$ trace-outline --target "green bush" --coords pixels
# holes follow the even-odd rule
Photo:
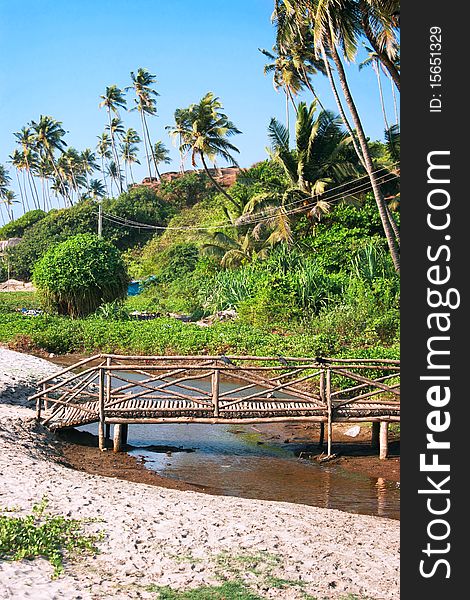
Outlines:
[[[102,304],[126,297],[127,293],[128,277],[124,263],[117,249],[104,239],[88,234],[82,234],[71,238],[51,248],[35,266],[33,278],[41,296],[44,307],[50,312],[55,312],[61,315],[69,315],[73,317],[85,316],[93,312]]]
[[[46,216],[46,214],[43,210],[37,209],[26,213],[17,219],[8,223],[0,228],[0,240],[16,237],[23,237],[24,232]]]

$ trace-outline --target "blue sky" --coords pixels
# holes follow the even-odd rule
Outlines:
[[[106,113],[98,105],[107,85],[116,84],[121,88],[130,84],[129,73],[139,67],[148,68],[158,78],[158,116],[150,121],[152,139],[162,139],[171,149],[174,162],[169,169],[178,167],[178,155],[164,129],[172,120],[174,110],[197,101],[209,90],[219,96],[229,117],[244,134],[233,139],[240,150],[239,162],[243,167],[266,158],[267,126],[272,115],[285,121],[284,95],[273,90],[271,77],[263,75],[264,58],[258,50],[259,46],[270,49],[274,40],[274,30],[270,22],[273,0],[206,0],[202,3],[191,0],[69,0],[60,2],[56,0],[0,0],[0,79],[0,163],[5,164],[15,146],[13,134],[29,121],[45,114],[62,121],[68,144],[80,149],[94,146],[106,123]],[[370,68],[359,73],[357,65],[350,65],[348,72],[368,136],[374,139],[382,139],[384,126],[380,109],[375,75]],[[335,110],[327,79],[318,75],[314,84],[325,105]],[[137,113],[121,113],[125,126],[140,129]],[[390,87],[384,79],[390,120],[393,120]],[[144,159],[141,168],[134,169],[137,177],[145,176]]]

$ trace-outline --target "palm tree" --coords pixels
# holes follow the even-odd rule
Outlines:
[[[169,132],[169,136],[173,138],[174,143],[177,144],[180,157],[180,169],[181,173],[185,173],[185,165],[186,153],[183,153],[182,148],[182,144],[183,134],[191,127],[190,112],[189,108],[184,109],[176,109],[174,114],[175,126],[168,126],[164,128]]]
[[[110,149],[111,145],[111,141],[108,133],[105,132],[98,136],[97,153],[101,160],[101,171],[108,196],[109,192],[106,178],[105,159],[108,161],[113,156]]]
[[[290,11],[292,19],[303,26],[307,18],[314,34],[315,46],[322,55],[325,65],[329,65],[329,56],[333,60],[345,100],[352,117],[356,131],[365,168],[369,177],[391,256],[396,270],[400,270],[399,251],[399,233],[393,218],[386,203],[375,173],[368,143],[357,108],[348,83],[340,53],[348,60],[354,59],[362,24],[358,16],[358,2],[351,0],[299,0],[295,5],[290,2],[283,1]]]
[[[126,167],[129,166],[132,183],[135,183],[134,178],[132,171],[132,164],[141,164],[137,157],[138,148],[137,146],[141,141],[141,140],[136,130],[130,127],[125,133],[122,139],[121,149],[122,151],[122,156]],[[127,184],[127,167],[125,170],[126,186]]]
[[[27,194],[25,188],[23,191],[23,186],[20,180],[20,171],[23,175],[23,184],[25,184],[24,174],[24,170],[26,166],[23,153],[16,148],[9,157],[10,162],[15,169],[18,187],[19,190],[24,213],[30,210],[30,207]]]
[[[112,159],[108,165],[107,170],[107,174],[110,178],[112,183],[114,180],[116,185],[118,192],[123,190],[122,184],[123,178],[122,170],[118,166]],[[111,182],[111,193],[112,191],[112,184]]]
[[[197,166],[197,161],[199,157],[207,175],[217,189],[232,203],[237,204],[215,179],[207,166],[206,157],[213,162],[219,155],[234,166],[238,165],[232,154],[240,151],[226,139],[230,136],[241,133],[222,111],[223,107],[220,101],[212,92],[208,92],[198,104],[194,104],[177,114],[185,116],[176,127],[170,129],[170,136],[181,136],[180,152],[183,154],[187,152],[191,154],[191,160],[193,167]]]
[[[154,158],[157,175],[160,179],[161,177],[160,173],[157,166],[160,164],[170,164],[171,160],[169,155],[169,151],[163,143],[163,142],[159,140],[153,145],[152,153]]]
[[[220,263],[223,268],[234,268],[246,263],[249,263],[257,257],[262,257],[266,256],[267,250],[264,243],[254,238],[250,232],[244,233],[237,233],[234,238],[222,232],[217,232],[213,234],[214,243],[204,244],[203,249],[204,253],[215,256],[220,259]]]
[[[100,200],[106,196],[106,191],[105,187],[101,181],[97,179],[91,179],[88,186],[88,193],[89,197],[93,200]]]
[[[272,246],[280,242],[291,245],[293,240],[291,222],[293,214],[298,216],[307,212],[307,216],[321,218],[322,214],[330,211],[330,205],[323,197],[329,186],[345,182],[358,174],[359,165],[351,144],[351,139],[342,128],[340,118],[329,111],[321,111],[316,118],[316,101],[309,106],[302,102],[298,106],[296,126],[296,144],[294,149],[290,149],[288,129],[275,118],[271,119],[268,130],[272,145],[270,152],[272,159],[282,166],[290,182],[290,186],[283,192],[256,194],[247,202],[236,224],[257,223],[253,230],[253,236],[260,237],[265,230],[271,233],[265,243]],[[289,205],[297,207],[289,210]]]
[[[55,176],[60,182],[64,193],[64,197],[72,205],[72,200],[69,194],[69,191],[61,174],[58,169],[54,154],[56,150],[63,153],[66,146],[67,145],[63,139],[65,131],[62,127],[62,123],[49,116],[45,116],[41,115],[38,122],[31,121],[31,127],[34,132],[34,137],[35,143],[40,155],[48,158],[53,169]]]
[[[23,127],[20,131],[13,134],[16,139],[18,144],[22,147],[23,163],[24,173],[25,171],[33,203],[36,208],[39,208],[39,198],[35,182],[32,173],[32,169],[37,159],[35,150],[36,148],[36,143],[34,133],[30,127]],[[26,185],[23,186],[26,190]]]
[[[384,67],[380,61],[378,54],[370,48],[369,49],[366,45],[365,48],[368,52],[368,56],[364,61],[359,64],[359,70],[362,70],[364,67],[371,66],[376,76],[378,86],[380,101],[385,128],[388,131],[390,127],[388,120],[385,105],[383,92],[381,78],[381,71]]]
[[[7,213],[10,221],[14,221],[13,208],[13,204],[19,202],[15,200],[16,194],[12,190],[8,189],[2,190],[0,187],[0,202],[6,206]]]
[[[157,165],[152,150],[152,144],[150,136],[146,117],[149,115],[153,116],[156,115],[156,99],[159,95],[158,92],[151,87],[156,81],[156,76],[151,74],[147,69],[139,68],[135,74],[132,70],[130,74],[132,82],[132,86],[126,87],[126,91],[132,89],[135,91],[136,97],[134,101],[136,105],[133,110],[137,110],[140,114],[142,126],[142,134],[147,162],[148,167],[149,177],[152,177],[150,159],[151,155],[155,166],[156,173],[158,173]]]
[[[119,119],[119,108],[126,108],[126,100],[123,91],[115,85],[106,87],[105,95],[101,95],[102,101],[99,105],[101,107],[105,107],[108,115],[108,129],[110,133],[111,146],[116,167],[120,173],[120,169],[119,158],[116,145],[116,141],[114,136],[112,113]],[[119,180],[119,186],[118,191],[123,192],[121,177]]]
[[[87,186],[89,188],[89,177],[93,174],[95,170],[99,170],[99,166],[96,161],[96,156],[94,152],[89,148],[85,148],[80,154],[80,158],[81,172],[85,175]]]

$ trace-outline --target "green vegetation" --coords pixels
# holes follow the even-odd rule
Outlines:
[[[14,134],[17,145],[10,158],[18,179],[25,214],[14,222],[10,174],[0,165],[0,196],[11,222],[0,230],[3,237],[18,236],[23,239],[1,259],[0,273],[24,280],[36,279],[47,315],[25,316],[14,309],[30,307],[36,300],[7,298],[0,307],[0,339],[17,348],[40,348],[53,352],[91,352],[100,350],[138,353],[231,353],[397,357],[399,330],[399,125],[387,118],[380,77],[388,76],[394,92],[400,87],[399,28],[394,2],[330,2],[297,3],[276,0],[274,15],[275,40],[272,51],[262,51],[270,62],[265,69],[287,96],[286,123],[267,118],[266,125],[271,147],[267,149],[268,159],[238,173],[236,182],[229,186],[217,176],[216,159],[235,167],[239,150],[233,142],[241,133],[214,92],[207,92],[199,101],[174,111],[174,122],[165,129],[178,145],[181,173],[162,178],[158,166],[169,162],[166,144],[151,135],[150,121],[157,113],[157,76],[142,67],[131,73],[128,87],[106,86],[100,102],[107,121],[96,148],[79,151],[67,145],[65,130],[60,122],[44,114]],[[369,56],[361,66],[373,65],[377,75],[385,128],[384,143],[368,139],[344,70],[343,61],[354,62],[358,47],[366,40]],[[326,75],[336,98],[335,112],[325,108],[315,91],[314,79]],[[93,243],[86,254],[76,241],[96,233],[99,205],[103,214],[103,239],[114,248]],[[144,293],[121,303],[126,282],[123,261],[130,277],[143,280]],[[139,162],[139,144],[143,146],[149,179],[136,186],[132,169]],[[140,131],[126,127],[120,115],[131,106],[140,114]],[[136,310],[157,313],[158,319],[139,322],[131,316]],[[230,311],[233,321],[217,322],[221,311]],[[63,203],[64,209],[53,208],[52,196]],[[210,319],[209,328],[194,324],[201,319]],[[188,160],[197,171],[184,173]],[[297,100],[300,92],[312,96],[306,101]],[[189,324],[169,317],[177,313]]]
[[[43,499],[41,503],[33,506],[32,513],[23,517],[0,515],[0,560],[14,560],[33,559],[39,557],[44,557],[54,566],[54,577],[60,576],[64,569],[63,562],[65,557],[72,557],[84,553],[89,553],[93,554],[97,552],[96,542],[102,539],[100,535],[84,534],[83,527],[85,521],[52,514],[46,512],[47,500]]]
[[[126,297],[128,278],[124,263],[117,249],[108,242],[90,234],[82,234],[73,237],[53,247],[36,263],[33,276],[35,284],[39,290],[42,304],[50,312],[74,317],[86,316],[95,311],[101,304]]]
[[[235,582],[226,582],[220,585],[210,586],[202,586],[191,590],[183,591],[177,591],[167,587],[149,586],[148,591],[157,593],[156,600],[263,600],[260,596],[256,595],[241,583]]]

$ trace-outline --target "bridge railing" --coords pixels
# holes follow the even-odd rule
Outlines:
[[[328,424],[328,440],[331,440],[332,421],[382,421],[399,420],[400,361],[385,359],[347,359],[241,356],[131,356],[111,354],[99,354],[83,360],[39,382],[42,389],[30,398],[36,400],[37,417],[42,423],[55,427],[70,427],[97,421],[99,425],[100,446],[104,446],[108,424],[179,422],[217,422],[246,423],[251,422],[309,420]]]

